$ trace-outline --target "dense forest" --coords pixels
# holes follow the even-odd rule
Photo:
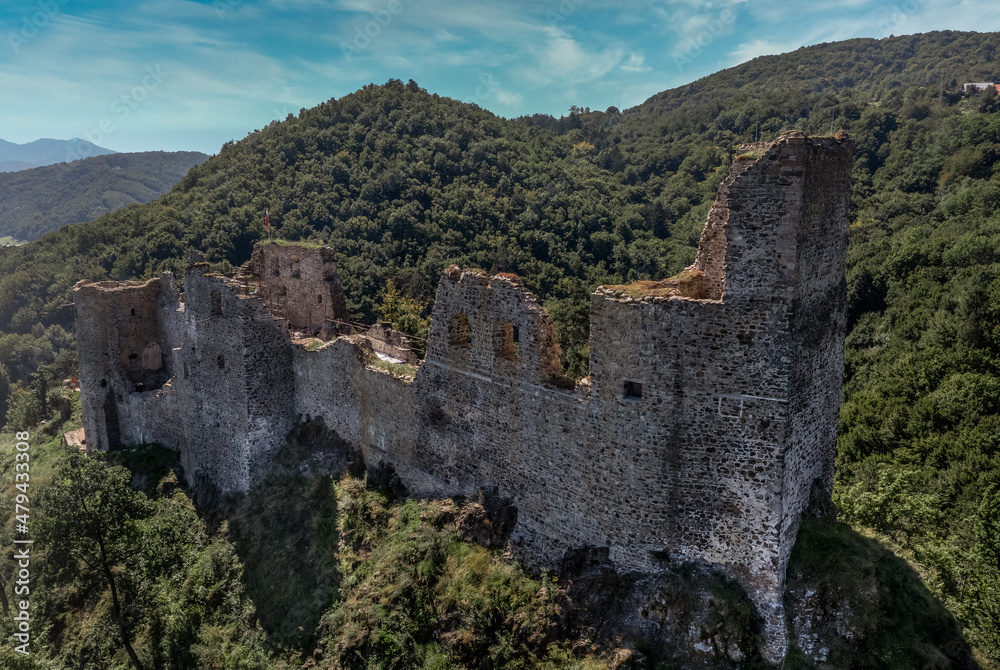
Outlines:
[[[476,107],[426,93],[413,82],[370,86],[254,132],[188,173],[172,191],[148,204],[129,207],[0,253],[0,401],[12,426],[38,419],[47,380],[74,370],[70,288],[80,277],[122,279],[182,270],[185,251],[200,248],[221,272],[243,263],[263,233],[263,212],[269,208],[276,236],[326,243],[335,248],[351,311],[363,321],[390,313],[403,328],[417,329],[427,316],[440,271],[449,263],[517,273],[551,312],[563,346],[565,372],[578,378],[587,374],[588,295],[598,284],[670,276],[691,262],[708,207],[739,144],[794,128],[818,135],[845,128],[856,142],[848,263],[849,329],[835,496],[843,520],[878,539],[916,566],[927,585],[957,618],[984,665],[1000,663],[1000,209],[1000,101],[995,90],[965,92],[964,81],[1000,81],[998,34],[942,33],[826,44],[752,61],[655,96],[638,108],[505,120]]]
[[[143,152],[112,154],[11,173],[0,173],[0,238],[11,237],[18,240],[31,241],[65,225],[91,221],[105,214],[134,203],[145,203],[167,192],[193,167],[205,161],[209,156],[196,152]]]

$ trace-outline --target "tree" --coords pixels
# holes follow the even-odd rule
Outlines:
[[[990,487],[985,494],[974,523],[977,542],[969,562],[973,566],[969,571],[969,582],[965,585],[966,593],[964,612],[967,623],[969,640],[988,656],[995,658],[1000,652],[1000,569],[1000,491],[995,487]]]
[[[994,113],[1000,110],[1000,95],[994,86],[988,86],[983,90],[978,99],[979,104],[978,111],[985,114]]]
[[[16,430],[20,430],[38,423],[42,417],[36,396],[19,381],[10,386],[7,404],[6,425],[10,425]]]
[[[1000,488],[990,487],[986,492],[980,505],[974,527],[977,539],[977,550],[983,556],[983,560],[993,572],[1000,572]]]
[[[423,358],[426,352],[426,340],[429,328],[429,318],[421,316],[427,304],[399,293],[394,281],[390,279],[386,283],[380,295],[381,304],[377,309],[380,319],[387,322],[391,323],[393,328],[405,334],[411,338],[411,347],[418,357]]]
[[[7,368],[0,362],[0,417],[5,417],[7,412],[11,388],[10,383],[10,377]]]
[[[126,652],[137,670],[143,669],[131,644],[129,632],[130,626],[122,605],[122,594],[115,576],[116,567],[123,563],[136,537],[136,522],[153,514],[155,508],[146,496],[130,487],[131,474],[123,466],[110,467],[97,458],[71,454],[62,460],[50,484],[39,493],[37,500],[39,514],[35,529],[39,544],[45,547],[50,561],[59,572],[102,574],[110,589],[113,615]]]
[[[45,418],[49,412],[48,393],[50,372],[46,366],[41,366],[33,376],[32,389],[41,417]]]

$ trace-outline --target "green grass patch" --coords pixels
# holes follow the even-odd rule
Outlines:
[[[323,346],[328,343],[318,338],[311,338],[307,340],[300,341],[307,351],[315,351],[323,347]]]
[[[662,297],[677,296],[700,297],[701,290],[704,273],[699,270],[684,270],[675,276],[664,280],[641,280],[625,285],[608,285],[603,288],[613,291],[616,297],[629,297],[635,299],[640,299],[646,297]]]
[[[323,619],[326,655],[320,667],[377,668],[606,668],[599,659],[574,653],[574,648],[585,648],[578,631],[565,631],[559,624],[564,597],[556,582],[547,576],[530,577],[518,565],[484,548],[461,541],[454,522],[456,507],[452,501],[417,501],[410,499],[392,503],[381,493],[368,489],[361,480],[344,478],[337,485],[343,599]]]
[[[404,363],[398,364],[383,360],[374,355],[369,358],[368,363],[371,367],[388,372],[394,375],[402,377],[408,380],[412,380],[416,374],[418,366]]]
[[[70,419],[63,421],[59,418],[59,412],[54,408],[50,411],[45,423],[27,427],[7,425],[0,433],[0,490],[13,491],[14,482],[16,444],[19,440],[16,437],[17,432],[25,430],[29,433],[29,485],[34,486],[41,486],[48,482],[58,459],[67,453],[68,449],[65,445],[64,434],[82,428],[82,419],[79,393],[68,393],[72,407]]]

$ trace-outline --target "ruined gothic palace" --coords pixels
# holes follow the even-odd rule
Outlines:
[[[735,161],[708,216],[695,264],[673,280],[599,289],[591,296],[590,377],[574,385],[560,376],[559,344],[549,316],[515,276],[449,267],[443,273],[435,300],[425,358],[411,380],[374,366],[373,347],[392,350],[391,337],[337,336],[336,323],[348,317],[332,249],[262,243],[256,248],[247,272],[236,278],[214,275],[207,264],[191,264],[180,296],[170,274],[143,282],[80,282],[75,289],[76,326],[86,441],[94,449],[155,442],[180,451],[187,476],[208,477],[220,490],[247,490],[267,473],[271,457],[298,421],[320,420],[363,457],[366,466],[390,465],[414,495],[443,496],[495,489],[518,508],[510,549],[530,565],[553,565],[570,547],[606,546],[621,568],[655,572],[659,555],[723,569],[747,590],[766,622],[768,656],[780,659],[786,646],[782,599],[785,570],[803,513],[831,496],[845,333],[845,255],[852,146],[846,135],[811,139],[793,130],[770,144],[750,145]]]

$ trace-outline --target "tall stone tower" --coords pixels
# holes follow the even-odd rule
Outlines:
[[[755,516],[753,554],[746,563],[750,573],[741,579],[765,617],[772,660],[782,657],[786,646],[782,599],[785,571],[803,514],[811,508],[818,513],[830,499],[843,372],[846,323],[845,258],[853,144],[843,132],[832,138],[811,138],[792,130],[770,144],[746,145],[720,188],[700,240],[695,269],[702,271],[704,298],[721,301],[728,323],[718,330],[734,332],[741,348],[733,366],[716,367],[712,380],[722,392],[717,392],[717,417],[731,428],[716,437],[731,453],[730,481],[753,481],[757,490],[741,507]]]

